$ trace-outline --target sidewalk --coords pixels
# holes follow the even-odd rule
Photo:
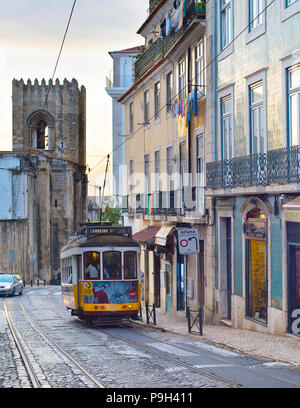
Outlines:
[[[277,361],[288,363],[295,365],[300,366],[300,338],[289,335],[279,335],[267,334],[251,331],[231,328],[224,325],[203,324],[203,336],[188,333],[188,327],[186,318],[176,318],[168,314],[162,312],[156,308],[156,327],[151,323],[147,326],[146,319],[146,311],[143,307],[143,320],[136,323],[143,325],[178,334],[190,336],[196,338],[200,341],[208,342],[225,347],[228,347],[236,351],[255,356],[271,358]]]

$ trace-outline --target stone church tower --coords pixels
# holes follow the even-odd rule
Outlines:
[[[37,79],[32,84],[29,79],[26,83],[22,80],[13,80],[12,98],[13,104],[13,150],[12,155],[26,160],[27,167],[19,171],[27,173],[27,192],[28,196],[27,223],[28,249],[29,253],[23,261],[25,278],[42,279],[49,281],[56,278],[60,270],[60,249],[68,242],[68,237],[74,235],[79,228],[79,224],[87,221],[87,187],[86,164],[86,92],[83,86],[79,89],[75,78],[70,82],[66,80],[61,84],[58,79],[54,83],[50,80],[47,85],[44,79],[39,83]]]

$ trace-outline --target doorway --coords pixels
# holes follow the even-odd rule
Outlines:
[[[178,311],[185,310],[185,275],[186,277],[185,270],[186,264],[185,260],[186,256],[178,254],[177,257],[177,309]]]
[[[200,306],[204,306],[204,257],[204,242],[203,240],[199,240],[199,245],[200,251],[197,255],[198,259],[197,261],[198,277],[198,294],[199,304]]]
[[[160,278],[160,268],[161,270],[160,254],[158,253],[154,253],[154,302],[156,307],[159,308],[160,308],[160,289],[161,285]]]
[[[295,334],[300,334],[299,324],[297,324],[296,319],[300,320],[299,319],[300,311],[300,245],[289,245],[289,277],[288,281],[289,291],[289,307],[288,330],[289,332]]]
[[[172,312],[172,265],[170,264],[166,264],[166,312],[171,314]]]
[[[220,314],[222,319],[231,320],[231,308],[232,286],[232,221],[231,217],[220,217],[220,230],[219,253],[219,263],[220,279],[219,283],[220,295]]]
[[[227,315],[229,320],[231,320],[231,307],[232,285],[232,243],[231,222],[231,218],[226,218],[226,262],[227,294]]]

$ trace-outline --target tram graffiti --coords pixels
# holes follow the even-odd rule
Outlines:
[[[138,282],[127,281],[129,282],[121,281],[123,282],[92,282],[92,292],[90,296],[84,295],[84,302],[90,304],[110,304],[129,303],[138,302]]]

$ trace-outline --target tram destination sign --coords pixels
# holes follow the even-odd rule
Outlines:
[[[199,253],[199,236],[198,229],[182,228],[178,229],[177,228],[178,236],[178,244],[179,254],[184,255]]]

